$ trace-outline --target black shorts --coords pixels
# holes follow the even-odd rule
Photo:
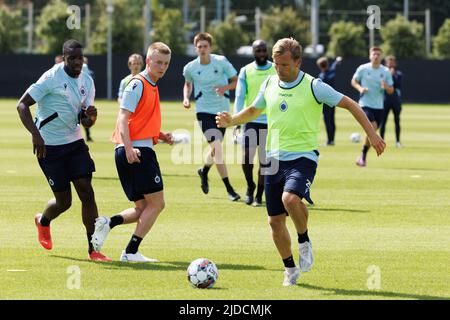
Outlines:
[[[38,159],[39,164],[53,192],[62,192],[70,189],[70,182],[81,177],[91,177],[93,172],[95,172],[95,165],[89,153],[89,148],[86,144],[83,139],[81,139],[68,144],[53,146],[45,146],[46,150],[46,157],[44,158]]]
[[[383,114],[384,110],[382,109],[374,109],[370,107],[362,107],[363,110],[368,118],[370,122],[376,122],[377,126],[378,127],[379,127],[381,123],[383,118]]]
[[[261,144],[261,140],[263,140],[263,137],[267,137],[267,124],[258,123],[250,122],[251,123],[246,123],[244,126],[243,137],[243,146],[244,148],[248,148],[250,147],[255,148]]]
[[[283,192],[289,192],[295,194],[301,198],[306,200],[312,204],[313,202],[310,197],[310,189],[316,173],[317,163],[307,158],[304,157],[290,161],[279,161],[279,169],[277,175],[265,175],[265,188],[267,212],[269,216],[274,216],[282,214],[287,214],[287,212],[282,201],[282,196]]]
[[[144,199],[144,195],[158,192],[163,190],[163,183],[158,161],[157,160],[156,154],[152,148],[146,147],[136,147],[141,151],[140,163],[129,164],[126,157],[125,147],[120,147],[115,149],[115,157],[116,167],[122,187],[127,197],[131,201],[136,201]]]
[[[224,136],[225,132],[225,128],[218,128],[216,122],[215,118],[216,116],[215,114],[203,113],[197,113],[196,116],[202,131],[205,137],[208,142],[212,142],[216,140],[217,139],[221,141],[223,141]]]

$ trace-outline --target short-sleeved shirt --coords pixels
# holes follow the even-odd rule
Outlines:
[[[132,113],[134,113],[137,107],[142,96],[143,90],[143,84],[140,80],[136,79],[131,79],[126,86],[124,90],[120,107],[122,109],[124,109]],[[153,143],[152,139],[145,139],[143,140],[133,140],[131,144],[135,147],[148,147],[153,148]],[[143,71],[140,74],[153,85],[157,86],[156,83],[151,80],[147,72]],[[116,148],[124,145],[122,144],[118,144]]]
[[[313,79],[312,86],[313,93],[317,100],[327,106],[325,107],[334,107],[341,101],[344,95],[325,83],[320,79]],[[318,154],[312,150],[311,152],[280,152],[278,155],[278,160],[285,161],[289,161],[304,157],[305,157],[318,163]],[[257,98],[253,101],[252,106],[258,109],[266,109],[266,102],[264,97],[264,93],[266,89],[268,79],[262,84]],[[298,85],[303,78],[304,74],[303,70],[299,72],[297,79],[293,82],[288,83],[281,81],[279,83],[279,87],[287,89],[292,88]],[[273,155],[268,153],[267,157],[272,157]]]
[[[130,74],[129,75],[122,79],[119,86],[118,94],[118,98],[122,99],[124,91],[127,85],[130,81],[133,76],[134,75]]]
[[[393,86],[393,80],[388,68],[382,65],[377,68],[373,68],[371,63],[369,62],[358,67],[353,77],[362,87],[368,88],[368,91],[361,96],[360,95],[359,104],[364,107],[369,107],[373,109],[384,109],[384,95],[385,91],[381,84],[381,80],[384,80],[389,86]]]
[[[237,71],[227,59],[226,57],[220,55],[210,54],[210,63],[205,65],[200,63],[200,57],[186,64],[182,72],[186,82],[193,83],[194,87],[194,98],[196,101],[196,113],[204,113],[217,114],[217,112],[229,111],[230,102],[229,95],[229,91],[225,91],[225,96],[220,96],[215,92],[215,88],[218,87],[228,85],[228,80],[237,75]]]
[[[60,63],[55,65],[49,70],[44,73],[38,81],[30,86],[26,91],[37,103],[36,119],[35,123],[41,134],[46,145],[64,145],[82,139],[82,134],[79,122],[79,115],[82,109],[94,104],[95,92],[95,87],[92,78],[86,73],[82,71],[78,78],[72,78],[64,71],[64,63]]]

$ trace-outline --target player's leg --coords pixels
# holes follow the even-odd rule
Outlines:
[[[317,163],[307,158],[301,158],[296,160],[291,161],[291,166],[286,177],[286,181],[282,198],[283,204],[294,223],[297,232],[299,247],[299,260],[300,270],[305,272],[309,271],[313,263],[313,259],[312,246],[308,236],[308,209],[301,199],[305,199],[311,204],[310,189],[314,179],[317,167]]]
[[[327,145],[334,145],[334,129],[335,131],[334,124],[334,112],[335,108],[332,108],[324,104],[323,109],[323,114],[327,135]]]
[[[254,158],[256,153],[256,149],[258,141],[257,132],[256,128],[254,127],[252,123],[247,123],[244,128],[243,139],[243,151],[242,168],[247,184],[247,188],[245,202],[248,205],[252,205],[254,198],[254,192],[256,188],[256,184],[253,180],[253,176]]]
[[[377,111],[371,108],[365,107],[363,107],[363,110],[371,123],[374,129],[377,130],[378,128],[379,123],[381,122],[381,118],[382,110]],[[370,146],[370,142],[366,134],[364,141],[362,152],[360,156],[357,160],[356,163],[358,166],[365,167],[367,163],[366,161],[368,150],[369,152]]]
[[[402,147],[400,140],[400,133],[401,129],[400,126],[400,122],[401,104],[399,103],[393,107],[394,118],[395,124],[396,144],[397,149],[398,148]]]
[[[215,117],[212,122],[214,115],[209,114],[205,113],[197,113],[196,115],[198,122],[203,134],[209,144],[217,135],[217,127],[215,124]],[[200,177],[201,181],[201,188],[204,194],[208,194],[209,192],[208,174],[210,169],[214,164],[214,154],[215,150],[210,146],[209,152],[208,152],[206,157],[204,166],[201,168],[199,168],[197,172]]]
[[[387,122],[391,107],[389,107],[391,106],[387,103],[384,104],[383,115],[380,126],[380,135],[382,139],[384,139],[386,126]]]
[[[262,205],[262,198],[264,191],[264,178],[263,169],[267,167],[268,163],[266,156],[266,151],[265,147],[267,138],[267,124],[261,124],[258,131],[258,155],[259,163],[258,176],[257,189],[254,203],[251,205],[257,207]]]
[[[300,276],[299,268],[295,264],[291,249],[291,241],[288,229],[286,225],[286,209],[285,209],[282,201],[282,197],[284,181],[284,170],[279,170],[276,174],[265,176],[266,205],[268,216],[268,220],[271,231],[272,239],[285,267],[283,286],[295,285],[298,277]]]

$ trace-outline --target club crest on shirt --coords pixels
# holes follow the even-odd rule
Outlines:
[[[81,86],[80,91],[81,95],[84,96],[86,95],[86,90],[84,86]]]
[[[64,83],[64,90],[68,89],[67,88],[67,83]]]
[[[280,104],[280,106],[279,106],[281,111],[283,112],[287,111],[288,107],[287,103],[283,100]]]

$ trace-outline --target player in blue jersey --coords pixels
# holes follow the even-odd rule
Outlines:
[[[242,167],[247,184],[247,190],[245,200],[245,204],[257,207],[262,205],[262,197],[264,190],[264,177],[262,173],[262,169],[267,163],[265,155],[265,146],[267,134],[267,122],[266,115],[263,114],[256,119],[244,125],[244,130],[242,139],[243,155]],[[275,69],[272,62],[268,60],[267,44],[261,40],[255,40],[252,45],[254,61],[241,68],[238,78],[236,93],[234,113],[238,113],[255,99],[259,91],[260,86],[268,76],[276,73]],[[259,163],[257,186],[253,180],[253,166],[256,150],[259,145],[258,157]],[[239,135],[240,126],[237,126],[234,131],[235,136]],[[254,198],[254,192],[256,188],[256,195]]]
[[[87,234],[89,259],[99,261],[112,261],[109,258],[94,250],[90,241],[93,233],[95,220],[99,215],[91,182],[95,166],[89,153],[89,149],[83,139],[80,125],[91,127],[95,123],[97,116],[97,111],[94,105],[95,89],[92,77],[82,72],[83,58],[83,46],[75,40],[67,40],[63,46],[63,53],[64,63],[59,63],[43,74],[39,80],[30,86],[20,100],[17,108],[21,121],[32,136],[33,151],[54,195],[53,199],[49,200],[42,214],[38,213],[35,217],[39,242],[45,249],[50,250],[53,246],[50,229],[50,223],[60,215],[71,207],[72,202],[71,181],[74,186],[82,205],[82,218]],[[29,108],[37,102],[36,118],[34,122]]]
[[[131,80],[133,76],[137,75],[142,69],[144,65],[143,59],[141,55],[136,53],[131,55],[130,55],[128,59],[128,67],[131,73],[121,80],[119,87],[118,96],[118,102],[120,106],[122,101],[122,100],[125,88],[126,88],[128,84]]]
[[[394,92],[392,76],[387,67],[381,65],[382,55],[382,49],[379,47],[371,47],[369,51],[369,56],[370,62],[362,65],[358,67],[351,81],[352,86],[359,92],[360,96],[359,102],[375,130],[379,128],[383,119],[384,99],[385,92],[391,94]],[[370,147],[370,143],[368,137],[366,136],[361,154],[356,161],[357,166],[365,167],[367,153]]]
[[[319,78],[333,88],[335,87],[336,68],[342,62],[342,57],[337,57],[335,61],[329,66],[328,60],[326,57],[322,57],[317,60],[316,64],[320,70]],[[336,130],[335,119],[335,108],[331,108],[325,107],[323,110],[323,116],[327,134],[327,141],[326,145],[331,146],[335,146],[335,134]]]
[[[215,116],[218,112],[229,111],[230,103],[230,99],[229,90],[236,89],[237,79],[237,71],[225,57],[220,55],[211,54],[212,38],[210,34],[206,33],[200,33],[195,36],[194,41],[198,58],[188,63],[183,70],[183,75],[185,78],[185,83],[183,89],[183,106],[187,109],[191,108],[190,97],[194,88],[194,98],[196,102],[196,116],[203,133],[210,146],[210,150],[207,156],[206,162],[203,168],[199,169],[198,173],[201,179],[201,186],[202,190],[206,195],[209,191],[208,178],[208,172],[215,162],[218,171],[227,190],[228,196],[231,201],[238,201],[240,197],[233,188],[229,180],[228,175],[227,168],[224,162],[222,144],[225,132],[225,128],[216,128]]]
[[[385,94],[383,119],[380,128],[380,136],[384,139],[386,124],[388,117],[390,111],[392,110],[394,115],[395,128],[396,144],[397,149],[402,147],[400,140],[400,117],[402,101],[401,96],[403,73],[397,69],[396,60],[395,56],[390,55],[385,58],[385,64],[391,73],[393,80],[393,84],[394,90],[393,94]]]

